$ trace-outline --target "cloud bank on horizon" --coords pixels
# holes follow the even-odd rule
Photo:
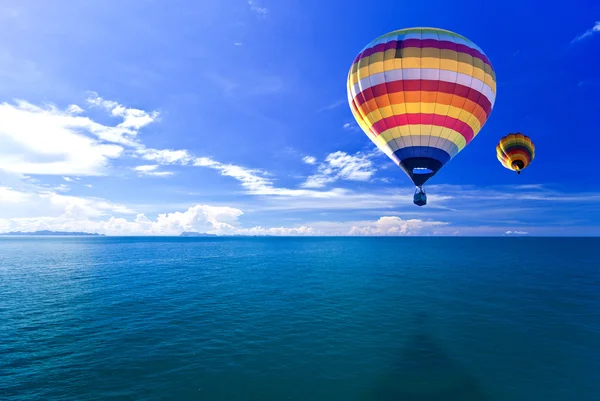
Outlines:
[[[345,73],[357,51],[375,36],[416,22],[381,19],[350,35],[337,49],[315,47],[311,35],[336,39],[336,26],[323,23],[337,13],[340,6],[328,5],[314,18],[315,4],[290,4],[287,8],[272,2],[210,2],[192,7],[187,14],[174,11],[165,17],[163,6],[148,4],[141,20],[139,6],[126,2],[118,15],[98,3],[70,7],[63,1],[35,8],[26,2],[12,2],[0,16],[0,32],[15,39],[0,44],[0,220],[0,232],[46,230],[95,232],[110,235],[177,235],[184,231],[253,235],[348,235],[352,236],[419,235],[600,235],[600,188],[597,181],[574,171],[594,166],[585,154],[600,142],[592,133],[595,121],[578,118],[589,147],[562,156],[563,168],[556,169],[554,153],[564,146],[556,142],[573,116],[598,107],[593,85],[577,86],[577,81],[596,82],[598,72],[585,66],[571,73],[579,75],[574,84],[565,81],[551,90],[562,92],[580,91],[577,104],[563,106],[558,122],[550,98],[546,107],[541,83],[523,84],[518,62],[523,70],[534,64],[535,37],[521,44],[519,52],[487,31],[455,28],[478,43],[504,74],[498,78],[501,98],[477,139],[426,186],[430,202],[423,210],[412,205],[413,186],[403,172],[375,147],[356,125],[345,100]],[[514,127],[522,127],[534,140],[539,151],[530,169],[519,177],[502,168],[494,157],[495,141]],[[574,35],[582,48],[594,48],[598,23],[586,31],[575,24],[561,35],[566,49]],[[307,39],[295,41],[294,53],[281,58],[272,53],[286,48],[285,33],[291,29]],[[541,92],[536,104],[519,94],[516,87]],[[441,13],[431,21],[451,28],[453,22]],[[548,62],[540,75],[552,75],[556,64]],[[319,58],[322,69],[317,72],[311,59]],[[48,41],[48,35],[58,35],[60,44]],[[313,33],[304,22],[314,17]],[[69,20],[61,13],[71,7]]]

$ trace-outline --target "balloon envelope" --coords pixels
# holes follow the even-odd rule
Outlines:
[[[348,73],[347,90],[349,105],[358,124],[371,140],[410,177],[415,185],[421,186],[470,143],[479,132],[490,115],[496,96],[496,80],[494,70],[488,58],[480,48],[464,36],[445,30],[433,28],[410,28],[391,32],[372,41],[358,54]]]
[[[514,134],[510,133],[501,139],[496,147],[497,158],[504,167],[510,170],[519,172],[528,167],[535,157],[535,146],[529,137],[519,133]]]

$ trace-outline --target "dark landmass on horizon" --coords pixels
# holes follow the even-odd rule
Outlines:
[[[102,234],[95,233],[77,232],[59,232],[55,231],[41,230],[43,231],[27,232],[20,232],[22,231],[4,233],[0,234],[2,236],[102,236],[102,237],[106,235]]]
[[[215,234],[212,234],[196,232],[183,232],[178,236],[183,237],[216,237],[219,235]]]

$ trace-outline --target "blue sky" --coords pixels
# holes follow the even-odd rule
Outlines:
[[[8,1],[0,9],[0,152],[0,231],[49,229],[94,231],[115,235],[173,235],[192,230],[220,233],[374,235],[506,235],[600,235],[600,181],[597,171],[600,75],[600,3],[582,0],[565,8],[539,7],[533,2],[513,1],[484,6],[479,2],[406,2],[400,1],[346,2],[253,0],[177,1]],[[468,37],[485,51],[496,71],[498,86],[497,100],[489,120],[473,142],[426,184],[430,204],[421,209],[412,204],[413,185],[401,170],[382,154],[355,124],[346,100],[346,75],[355,56],[371,39],[393,30],[417,25],[448,29]],[[503,168],[495,157],[495,144],[504,134],[518,130],[530,136],[536,145],[536,160],[519,176]]]

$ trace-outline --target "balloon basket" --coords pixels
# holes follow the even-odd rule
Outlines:
[[[419,206],[423,206],[427,204],[427,197],[425,192],[422,188],[418,187],[417,188],[414,195],[413,202],[415,205]]]

